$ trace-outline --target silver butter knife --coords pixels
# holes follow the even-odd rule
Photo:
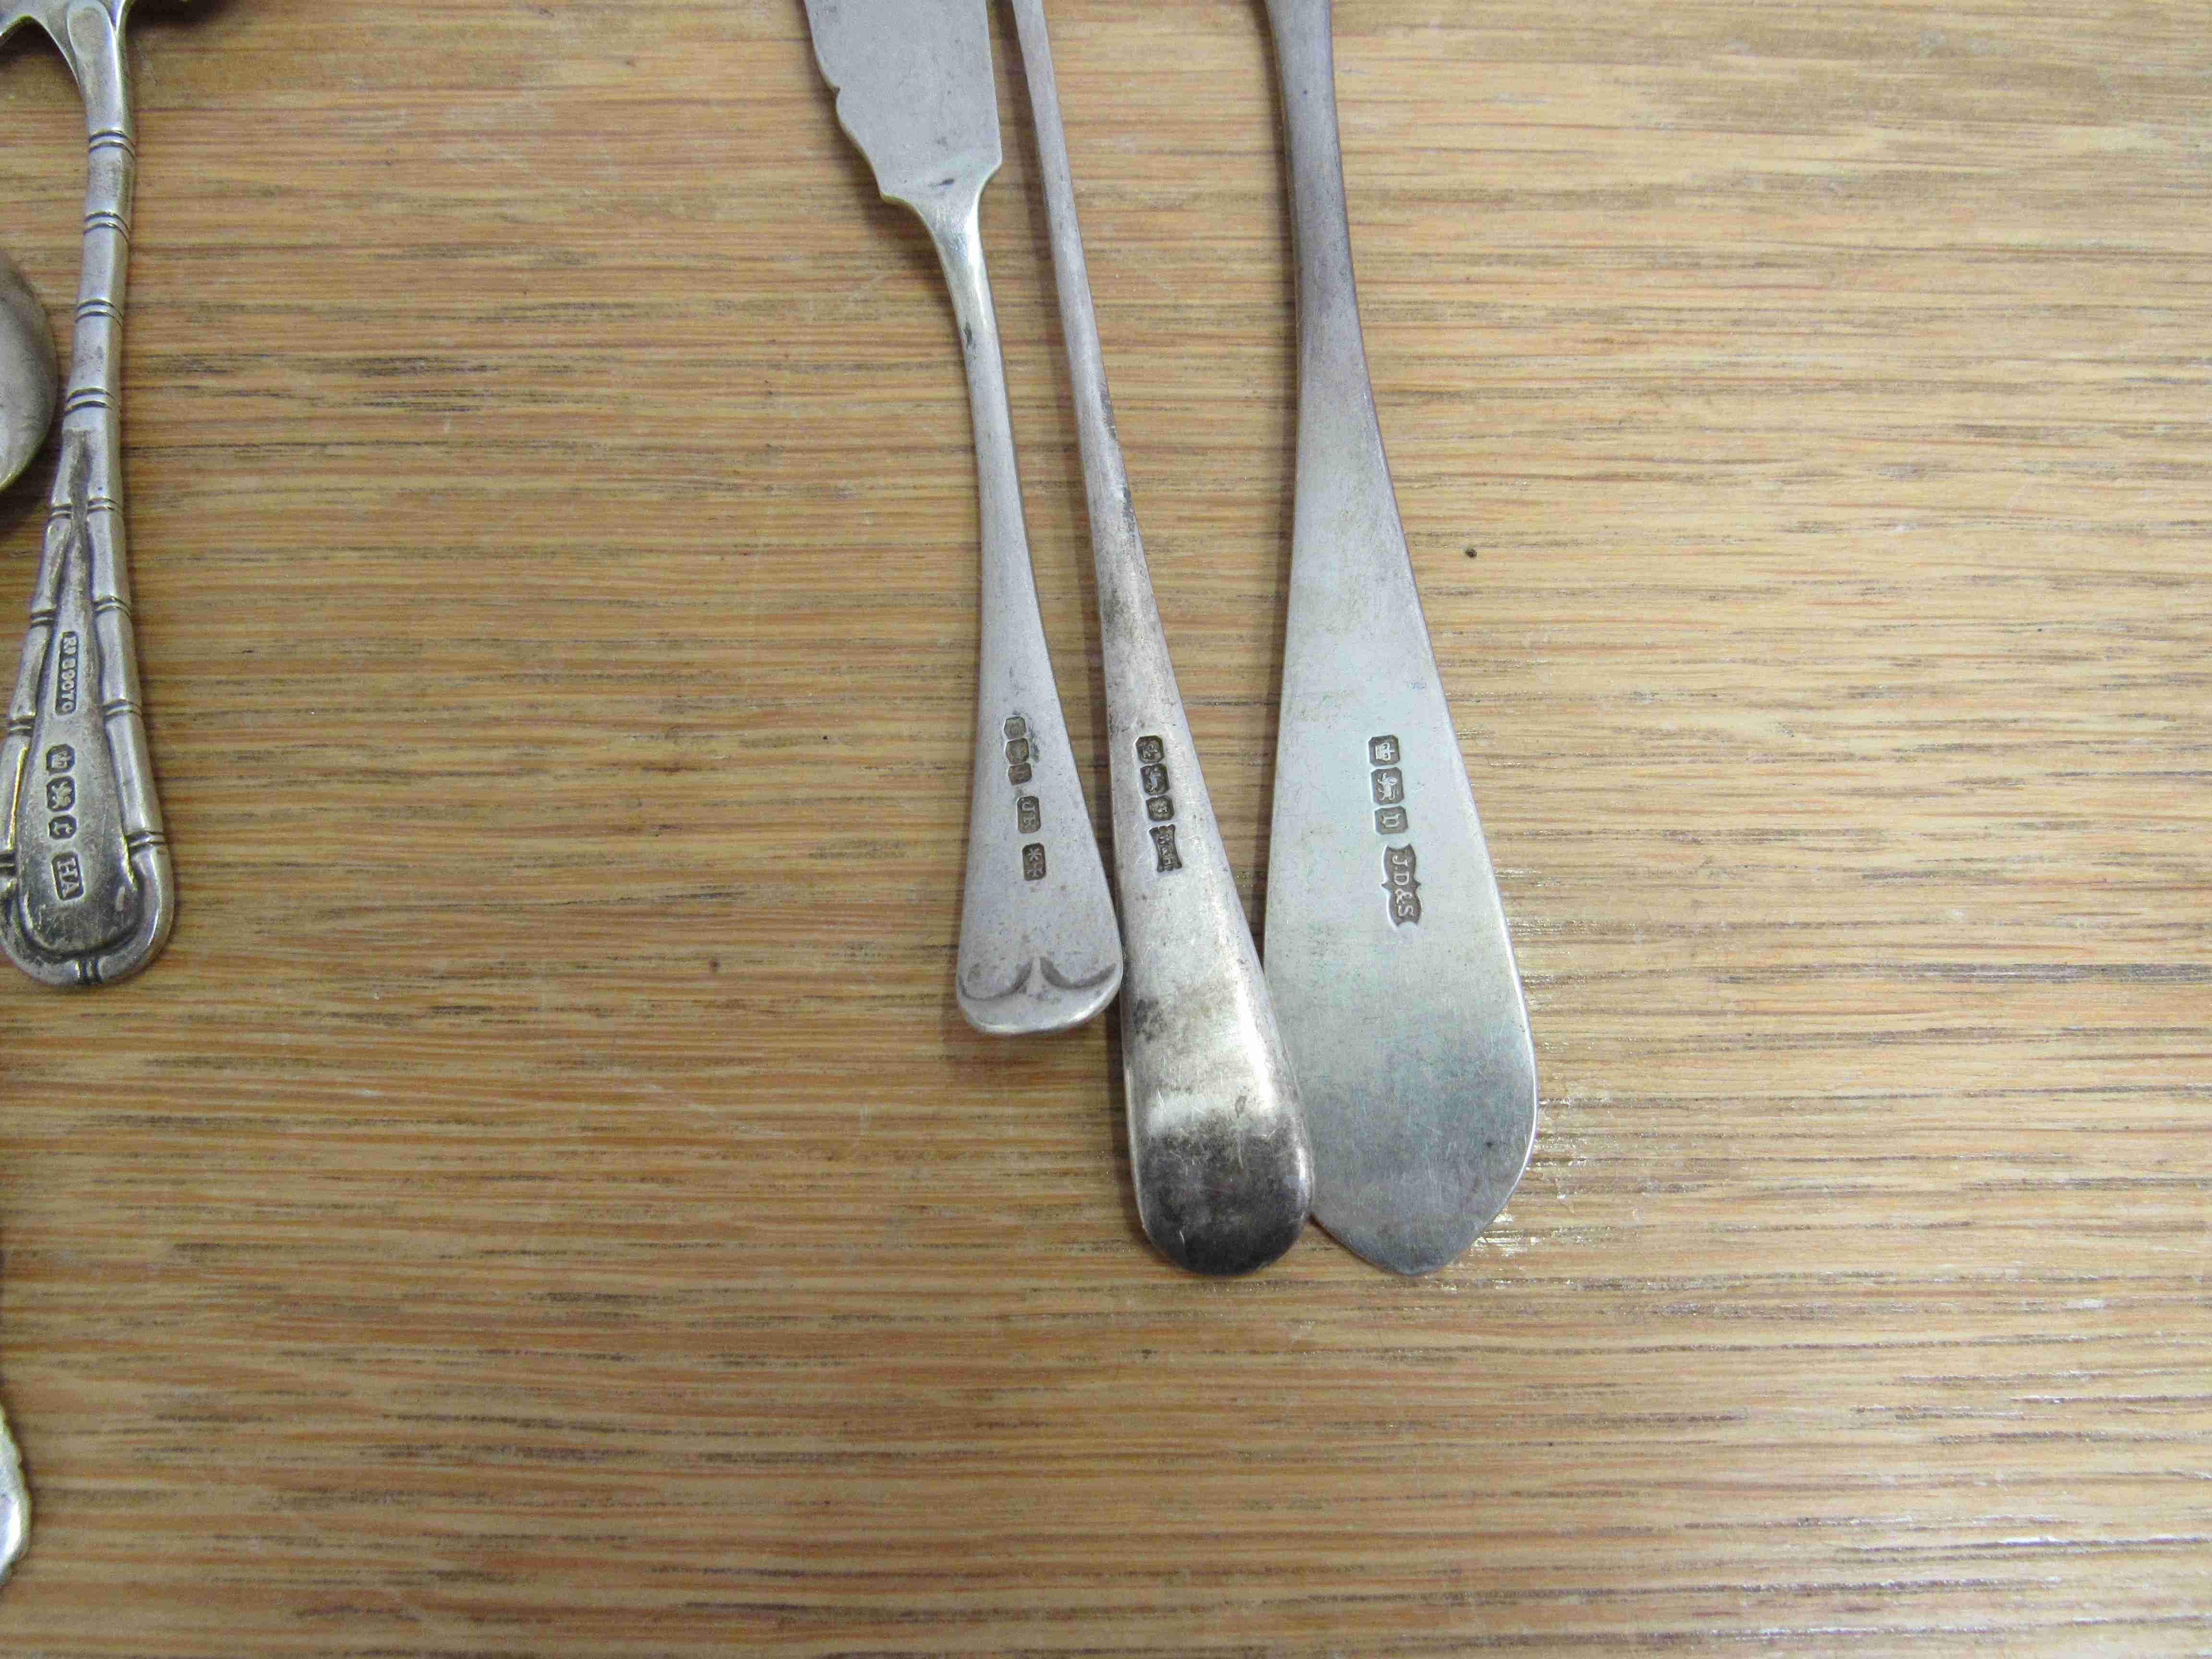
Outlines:
[[[1311,1165],[1292,1079],[1194,747],[1157,609],[1109,402],[1080,234],[1042,0],[1012,0],[1035,120],[1094,541],[1110,734],[1113,834],[1127,970],[1122,997],[1123,1066],[1133,1170],[1141,1221],[1156,1246],[1185,1267],[1222,1275],[1253,1270],[1284,1254],[1304,1230],[1310,1194]]]
[[[1111,899],[1056,692],[1031,571],[1000,349],[980,237],[980,195],[1002,161],[986,0],[805,0],[815,52],[844,129],[871,163],[883,197],[913,208],[933,238],[948,283],[964,350],[978,461],[981,530],[981,641],[969,836],[955,990],[963,1014],[978,1030],[1003,1035],[1060,1030],[1093,1017],[1115,997],[1123,962]]]
[[[1314,1152],[1316,1218],[1368,1261],[1407,1274],[1432,1271],[1458,1256],[1504,1205],[1527,1164],[1535,1128],[1536,1084],[1533,1045],[1499,895],[1421,611],[1373,403],[1357,307],[1334,97],[1330,0],[1267,0],[1279,61],[1290,155],[1298,279],[1299,408],[1291,574],[1266,907],[1266,969],[1301,1091]]]

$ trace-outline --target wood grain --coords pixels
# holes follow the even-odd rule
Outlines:
[[[708,1655],[2179,1654],[2212,1651],[2212,1214],[2206,1118],[2212,1103],[2212,141],[2202,16],[2179,5],[1340,0],[1339,77],[1370,354],[1411,543],[1527,977],[1544,1085],[1536,1161],[1505,1219],[1454,1268],[1410,1284],[1370,1271],[1317,1232],[1256,1280],[1194,1282],[1146,1251],[1130,1205],[1109,1030],[1014,1045],[968,1033],[951,1000],[974,649],[975,501],[963,385],[928,249],[842,140],[791,0],[462,0],[404,13],[362,0],[228,0],[140,14],[141,173],[126,411],[139,639],[182,904],[169,952],[140,981],[77,999],[0,973],[0,1382],[35,1483],[33,1551],[0,1597],[0,1650],[33,1659]],[[1255,5],[1059,0],[1060,73],[1120,422],[1193,722],[1249,903],[1260,895],[1289,530],[1292,299],[1271,64]],[[986,207],[1047,621],[1097,805],[1104,761],[1088,551],[1025,118],[1002,46],[1008,163]],[[21,40],[0,56],[0,224],[59,323],[74,294],[80,118],[57,58]],[[0,592],[28,593],[44,478],[0,496]]]

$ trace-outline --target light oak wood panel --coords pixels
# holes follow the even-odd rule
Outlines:
[[[204,0],[136,20],[142,159],[125,414],[139,640],[183,907],[169,952],[140,981],[73,999],[0,975],[0,1385],[39,1502],[33,1550],[0,1596],[0,1650],[45,1659],[790,1655],[2183,1654],[2212,1644],[2212,854],[2210,135],[2202,17],[2183,6],[1339,0],[1339,77],[1369,346],[1411,545],[1527,977],[1544,1090],[1535,1162],[1505,1218],[1452,1269],[1411,1284],[1368,1270],[1317,1232],[1255,1280],[1194,1282],[1146,1252],[1128,1199],[1109,1030],[1015,1045],[969,1034],[951,999],[971,711],[975,514],[964,390],[930,252],[839,134],[793,3]],[[1262,894],[1293,438],[1291,276],[1269,57],[1256,5],[1060,0],[1055,41],[1109,372],[1176,663],[1247,902]],[[1088,545],[1020,86],[1001,52],[1008,164],[985,206],[1044,607],[1078,753],[1104,779]],[[81,127],[58,59],[20,40],[0,54],[0,225],[59,322],[74,292]],[[0,592],[28,593],[45,479],[0,496]]]

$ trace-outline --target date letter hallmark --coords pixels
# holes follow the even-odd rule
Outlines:
[[[1176,847],[1174,801],[1170,792],[1170,775],[1164,762],[1164,743],[1156,736],[1143,736],[1137,740],[1136,748],[1151,836],[1156,852],[1156,872],[1165,873],[1183,868]]]
[[[1407,807],[1401,746],[1395,734],[1370,738],[1368,748],[1375,829],[1379,836],[1392,836],[1409,833],[1410,819]],[[1418,923],[1421,916],[1415,848],[1410,845],[1384,848],[1385,890],[1394,926]]]

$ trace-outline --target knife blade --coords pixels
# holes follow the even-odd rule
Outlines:
[[[1534,1134],[1537,1093],[1534,1048],[1498,890],[1420,605],[1374,404],[1358,319],[1334,97],[1330,0],[1267,0],[1278,52],[1293,194],[1301,355],[1292,556],[1266,908],[1265,967],[1304,1106],[1315,1163],[1314,1217],[1356,1254],[1402,1274],[1429,1273],[1457,1257],[1502,1209],[1526,1166]]]
[[[805,0],[816,55],[844,129],[871,164],[884,197],[912,207],[930,233],[943,266],[963,341],[978,460],[981,554],[979,661],[969,843],[955,989],[963,1014],[980,1030],[1008,1035],[1063,1030],[1093,1017],[1114,999],[1124,963],[1111,898],[1056,690],[1031,570],[1000,349],[980,234],[980,196],[1002,160],[986,0]]]

